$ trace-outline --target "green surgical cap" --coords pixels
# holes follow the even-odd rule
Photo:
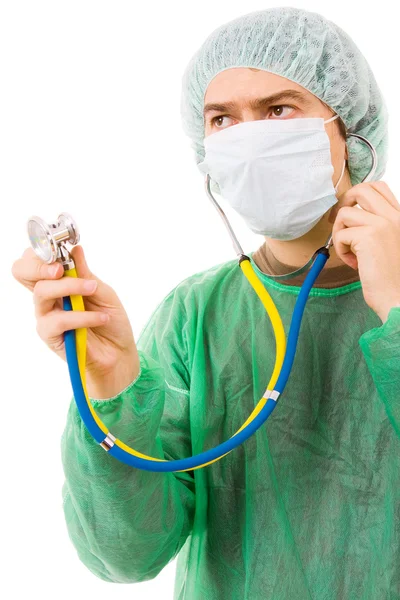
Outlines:
[[[373,180],[379,180],[385,171],[388,145],[388,115],[385,103],[374,76],[365,58],[354,42],[341,28],[317,13],[290,7],[278,7],[247,14],[217,28],[205,41],[191,59],[184,73],[182,85],[181,108],[184,131],[191,138],[197,165],[204,160],[204,98],[209,82],[221,71],[235,67],[249,67],[261,69],[284,77],[302,86],[332,108],[342,119],[349,133],[355,133],[366,137],[375,147],[378,157],[378,165]],[[349,157],[348,166],[352,185],[359,183],[368,175],[372,164],[371,154],[366,144],[354,137],[348,137],[347,144]]]

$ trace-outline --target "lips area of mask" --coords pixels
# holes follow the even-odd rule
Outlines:
[[[206,158],[199,166],[201,171],[208,174],[217,183],[222,196],[242,217],[253,232],[273,238],[284,240],[295,239],[308,232],[337,201],[332,181],[333,169],[330,152],[330,141],[321,118],[306,118],[281,121],[262,120],[242,123],[212,135],[205,139]]]

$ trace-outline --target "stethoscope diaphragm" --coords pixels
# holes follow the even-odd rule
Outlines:
[[[48,224],[41,218],[37,216],[31,216],[27,223],[27,229],[32,248],[40,259],[49,264],[62,257],[60,250],[61,244],[68,241],[70,244],[74,245],[78,243],[80,239],[80,235],[75,221],[69,213],[63,212],[58,217],[56,223]]]

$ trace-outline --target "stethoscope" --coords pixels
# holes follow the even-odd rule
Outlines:
[[[296,300],[286,345],[285,333],[279,313],[271,297],[256,274],[248,256],[243,251],[225,214],[211,193],[209,174],[205,179],[206,191],[221,217],[229,232],[241,269],[263,304],[271,321],[276,343],[276,356],[273,372],[265,392],[249,417],[237,432],[228,440],[211,449],[190,457],[170,461],[146,455],[128,446],[113,435],[99,418],[90,402],[86,387],[85,369],[87,328],[74,329],[64,332],[64,338],[67,362],[74,396],[80,416],[91,435],[104,450],[122,462],[142,470],[158,472],[179,472],[202,468],[220,459],[249,438],[268,418],[276,406],[288,380],[293,365],[303,312],[311,289],[329,257],[329,249],[332,244],[332,234],[325,245],[318,249],[305,265],[293,272],[278,276],[268,276],[274,279],[292,278],[310,268]],[[49,264],[56,261],[62,263],[64,270],[64,276],[78,277],[74,261],[65,244],[76,245],[81,238],[75,221],[70,214],[64,212],[59,215],[56,223],[48,225],[41,217],[33,216],[27,222],[28,234],[32,247],[40,259]],[[63,310],[85,310],[82,296],[74,295],[63,297]],[[372,153],[372,168],[362,182],[370,181],[376,170],[378,161],[375,149],[371,143],[361,135],[347,133],[366,143]]]

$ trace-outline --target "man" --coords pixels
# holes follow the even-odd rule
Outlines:
[[[178,600],[304,600],[371,600],[400,597],[400,402],[400,206],[382,177],[387,160],[387,112],[376,81],[360,51],[341,29],[318,14],[292,8],[275,8],[239,17],[212,33],[190,62],[183,81],[182,111],[185,128],[192,141],[200,168],[213,170],[212,147],[232,138],[244,142],[245,131],[277,128],[269,122],[320,118],[331,148],[331,180],[338,197],[328,196],[330,206],[316,218],[314,196],[306,197],[311,213],[302,215],[307,233],[287,239],[280,204],[275,205],[272,219],[259,229],[276,230],[250,258],[257,275],[272,296],[288,332],[295,301],[306,274],[282,281],[270,277],[302,266],[333,232],[332,254],[310,294],[304,315],[293,369],[281,400],[268,421],[249,440],[213,464],[190,472],[154,473],[133,469],[107,455],[89,435],[72,400],[61,447],[65,474],[64,508],[69,534],[85,566],[106,582],[131,583],[153,578],[179,553],[174,599]],[[113,398],[91,399],[102,420],[120,440],[141,452],[170,460],[191,456],[211,448],[232,436],[243,424],[263,394],[274,365],[275,343],[272,328],[263,306],[239,268],[236,259],[191,276],[176,287],[159,305],[139,338],[140,374]],[[373,182],[362,183],[373,163],[364,143],[346,138],[346,131],[363,135],[374,145],[379,159]],[[257,225],[269,203],[255,205],[250,193],[237,208]],[[288,214],[293,214],[296,192],[291,205],[288,199]],[[286,178],[277,182],[285,190]]]

